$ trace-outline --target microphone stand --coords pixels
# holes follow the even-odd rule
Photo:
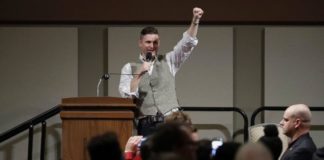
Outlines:
[[[97,96],[98,98],[100,94],[99,90],[100,92],[100,86],[102,82],[103,78],[104,80],[108,80],[110,77],[110,75],[109,74],[104,74],[99,80],[98,84],[97,85]]]
[[[97,85],[97,91],[96,89],[97,93],[97,97],[101,96],[100,95],[100,86],[102,82],[102,80],[108,80],[110,77],[110,75],[140,75],[138,74],[128,74],[114,73],[107,73],[103,75],[102,76],[99,80],[98,84]]]

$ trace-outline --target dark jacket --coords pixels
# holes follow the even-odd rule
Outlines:
[[[313,141],[309,134],[310,133],[308,133],[301,136],[290,144],[289,144],[288,148],[285,152],[281,158],[281,160],[311,160],[312,158],[313,153],[316,151],[316,146]]]
[[[313,160],[324,160],[324,147],[318,149],[317,150],[314,154],[313,156]]]

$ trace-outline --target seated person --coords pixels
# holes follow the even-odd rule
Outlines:
[[[106,159],[113,160],[121,160],[122,158],[122,153],[118,139],[118,138],[115,132],[107,132],[107,133],[93,137],[94,138],[91,138],[87,146],[88,152],[91,160],[108,160]]]
[[[197,160],[211,160],[212,145],[212,141],[208,139],[202,139],[197,141],[197,148],[196,152],[197,156]]]
[[[265,145],[270,151],[272,153],[273,159],[274,160],[278,160],[279,156],[281,155],[282,149],[282,142],[278,135],[278,130],[276,125],[267,125],[264,127],[264,131],[265,135],[261,137],[258,141]]]
[[[142,143],[141,142],[142,136],[134,136],[130,137],[125,147],[125,160],[129,160],[140,159],[147,160],[155,156],[166,153],[175,153],[189,160],[196,158],[195,147],[190,147],[196,144],[192,138],[191,134],[192,132],[190,128],[186,124],[175,122],[169,122],[160,125],[154,133],[150,136]],[[142,145],[138,147],[140,143]]]
[[[212,158],[212,160],[234,160],[237,153],[241,145],[241,143],[235,142],[225,142],[219,147],[218,148],[216,153]]]

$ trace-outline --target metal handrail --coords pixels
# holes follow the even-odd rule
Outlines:
[[[31,119],[24,122],[9,130],[5,132],[0,134],[0,143],[22,132],[28,129],[32,125],[34,126],[40,123],[57,114],[61,111],[59,105],[57,105],[49,110],[38,115]]]
[[[245,112],[242,110],[236,107],[180,107],[185,111],[230,111],[239,113],[243,118],[244,122],[244,126],[243,130],[244,136],[244,142],[247,142],[248,140],[248,118]]]
[[[45,121],[49,118],[59,113],[61,110],[59,105],[57,105],[49,110],[42,113],[29,120],[28,120],[5,132],[0,134],[0,143],[11,138],[12,137],[28,129],[29,130],[28,143],[28,160],[32,160],[33,137],[34,131],[34,126],[40,123],[42,123],[41,137],[41,155],[40,159],[43,160],[44,160],[45,152],[45,147],[46,127],[46,123]]]
[[[251,124],[250,124],[251,126],[255,125],[255,119],[258,113],[262,112],[263,111],[285,111],[287,107],[279,106],[263,106],[265,107],[260,107],[258,108],[252,113],[251,118]],[[308,108],[312,111],[324,111],[324,107],[310,107]]]

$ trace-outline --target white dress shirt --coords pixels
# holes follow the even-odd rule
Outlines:
[[[184,31],[182,39],[178,42],[176,46],[174,46],[173,50],[167,53],[166,54],[166,59],[171,72],[174,77],[186,59],[188,58],[193,49],[198,43],[198,41],[196,37],[191,37],[185,32]],[[134,92],[130,92],[131,81],[133,77],[132,72],[131,65],[132,64],[129,63],[125,64],[121,71],[121,76],[119,86],[119,90],[121,97],[127,98],[133,96],[131,95],[138,97],[138,89]],[[148,72],[151,75],[153,68],[154,65],[152,64]],[[139,58],[142,63],[144,58],[144,57],[140,54]]]

